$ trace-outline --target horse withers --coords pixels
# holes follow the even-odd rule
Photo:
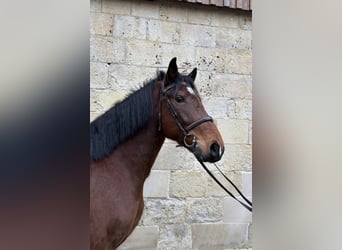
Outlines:
[[[224,144],[220,134],[212,118],[208,115],[203,106],[198,92],[194,83],[197,71],[196,67],[189,75],[180,74],[174,57],[170,62],[167,72],[160,71],[155,79],[145,83],[143,87],[132,93],[125,99],[117,104],[93,121],[90,125],[91,148],[90,179],[90,226],[91,250],[109,250],[116,249],[131,233],[138,223],[144,209],[143,192],[144,182],[149,175],[153,164],[166,138],[172,139],[189,150],[202,162],[215,162],[221,159],[224,151]]]

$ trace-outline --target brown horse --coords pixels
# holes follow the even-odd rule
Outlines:
[[[144,204],[143,199],[143,185],[161,148],[165,138],[170,138],[189,150],[201,161],[215,162],[221,159],[224,149],[224,144],[215,124],[204,108],[194,83],[197,71],[196,67],[189,75],[179,74],[175,57],[170,62],[167,72],[159,72],[156,78],[152,80],[120,102],[91,123],[91,151],[90,178],[90,218],[91,250],[109,250],[116,249],[131,233],[138,223],[143,211]]]

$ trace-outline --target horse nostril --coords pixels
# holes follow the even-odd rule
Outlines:
[[[216,143],[213,143],[210,147],[210,154],[213,159],[218,159],[220,156],[220,148],[219,144],[215,142]]]

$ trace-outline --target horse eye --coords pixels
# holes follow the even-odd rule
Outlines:
[[[185,101],[183,100],[185,100],[183,96],[178,95],[176,96],[175,97],[176,102],[180,103],[183,102]]]

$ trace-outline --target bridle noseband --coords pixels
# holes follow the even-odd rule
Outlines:
[[[189,134],[190,131],[205,122],[213,122],[213,118],[210,116],[206,116],[199,119],[186,126],[183,125],[177,112],[169,97],[165,94],[171,89],[176,87],[176,83],[174,83],[165,88],[163,83],[162,86],[160,93],[159,106],[159,131],[161,131],[161,106],[162,98],[165,96],[168,109],[183,134],[183,145],[188,148],[194,148],[194,147],[196,143],[196,137],[193,135]],[[193,136],[191,143],[191,144],[187,143],[187,138],[191,136]]]

